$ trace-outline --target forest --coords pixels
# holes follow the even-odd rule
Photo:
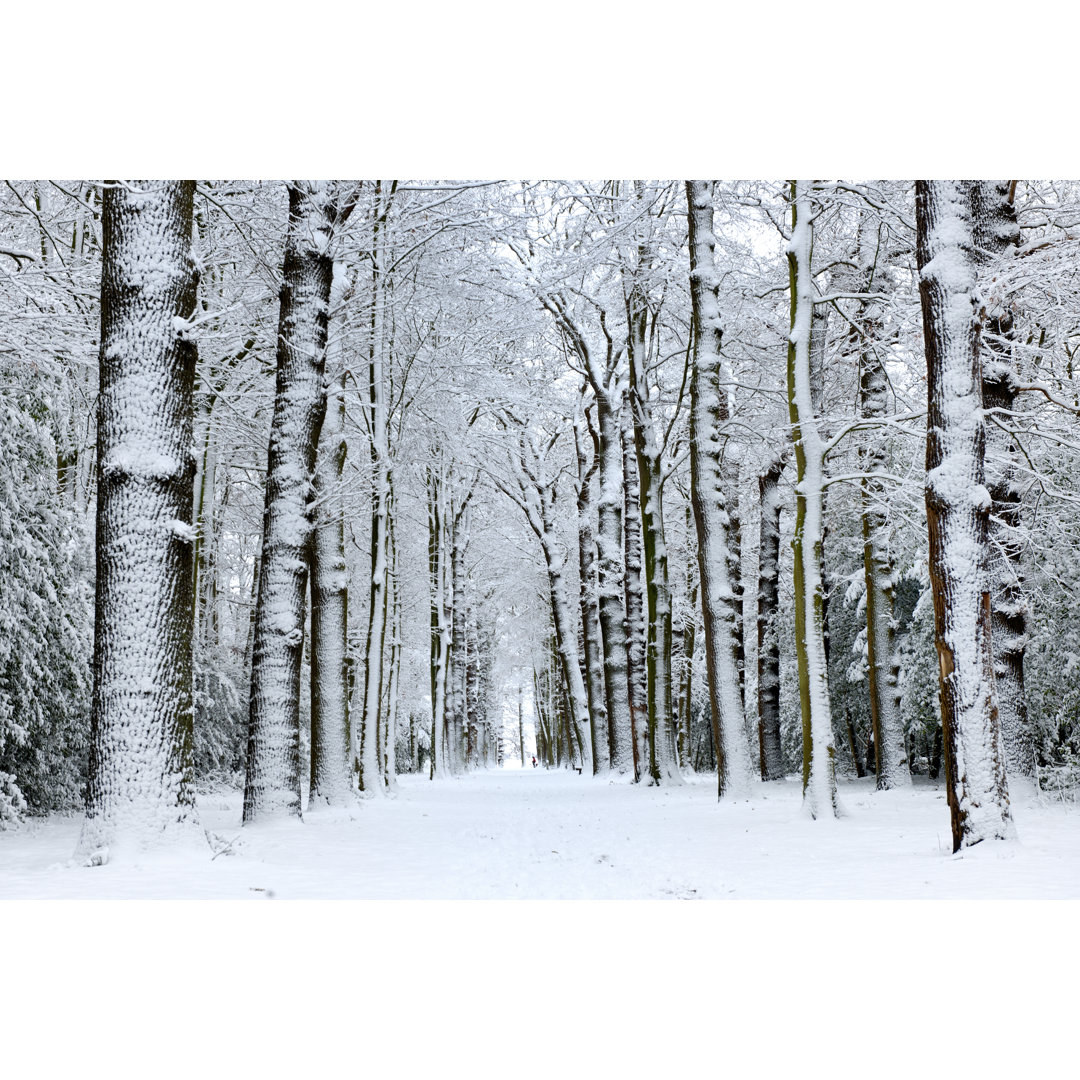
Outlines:
[[[1077,896],[1080,854],[1069,819],[1080,783],[1080,301],[1080,184],[1062,181],[757,181],[4,181],[0,195],[0,896],[118,895],[186,895],[197,863],[198,890],[303,895],[305,875],[327,895],[671,897],[865,895],[853,864],[883,851],[878,888],[893,895],[1010,895]],[[822,879],[788,876],[807,844],[837,860]],[[749,840],[751,815],[768,826],[777,874],[769,878]],[[734,885],[708,879],[711,843],[743,874]],[[404,872],[409,842],[423,843],[429,884]],[[142,873],[162,851],[189,877]],[[1025,858],[991,864],[978,852],[1025,847]],[[272,845],[289,853],[261,885]],[[331,866],[342,843],[359,870]],[[501,869],[471,847],[490,839]]]

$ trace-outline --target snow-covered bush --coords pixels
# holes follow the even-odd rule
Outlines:
[[[30,366],[10,362],[0,368],[0,773],[4,773],[8,808],[21,804],[32,813],[73,808],[78,804],[85,770],[89,709],[92,626],[92,558],[82,515],[59,492],[54,425],[58,422],[52,399],[61,397],[57,380],[35,370]]]
[[[0,830],[5,829],[10,825],[19,821],[27,809],[26,803],[13,775],[5,772],[0,772]]]

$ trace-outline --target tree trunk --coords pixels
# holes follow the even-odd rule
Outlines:
[[[834,817],[838,812],[835,775],[835,750],[832,728],[824,634],[823,525],[824,447],[814,406],[811,373],[813,286],[810,270],[813,239],[811,209],[804,181],[791,181],[792,234],[788,248],[791,324],[788,351],[788,402],[797,464],[796,515],[794,542],[795,619],[803,740],[803,802],[814,819]]]
[[[894,608],[895,570],[888,543],[887,498],[882,480],[876,475],[886,470],[887,461],[880,437],[870,434],[859,452],[864,476],[861,493],[869,692],[876,786],[880,790],[910,785],[900,712],[899,665],[894,643]],[[885,367],[885,351],[881,340],[882,318],[876,299],[860,298],[850,337],[859,358],[860,385],[859,412],[863,421],[883,421],[888,411],[888,379]],[[862,219],[853,261],[857,266],[837,278],[842,290],[861,295],[872,291],[879,253],[869,250]],[[861,777],[862,762],[855,760]]]
[[[450,744],[448,767],[452,774],[459,775],[464,771],[465,705],[466,654],[465,649],[464,558],[463,541],[460,528],[461,514],[455,512],[450,554],[452,629],[449,677],[451,688],[448,693],[449,738]]]
[[[987,530],[992,498],[984,485],[984,426],[982,417],[980,331],[972,232],[970,183],[916,181],[917,250],[928,379],[927,449],[925,494],[930,542],[930,572],[935,612],[935,642],[938,651],[947,793],[951,816],[954,851],[989,838],[1005,838],[1013,833],[994,683],[988,567]]]
[[[555,317],[565,339],[575,353],[595,398],[599,436],[589,425],[600,474],[596,532],[598,608],[603,656],[603,712],[606,728],[606,742],[601,755],[617,773],[629,773],[633,762],[633,735],[629,700],[626,616],[624,605],[622,566],[622,524],[623,498],[622,465],[623,450],[619,415],[624,397],[618,353],[601,311],[600,323],[604,338],[603,361],[590,344],[560,296],[544,295],[540,300]]]
[[[714,251],[712,181],[687,181],[694,345],[691,387],[690,444],[692,500],[698,540],[698,560],[714,744],[717,758],[718,796],[746,797],[750,783],[750,756],[745,734],[745,718],[739,673],[740,627],[739,552],[732,530],[737,473],[724,475],[722,428],[729,418],[726,391],[721,385],[721,328]]]
[[[519,745],[519,752],[522,768],[526,768],[526,754],[524,737],[523,718],[523,688],[519,686],[518,703],[518,723]]]
[[[382,769],[384,781],[388,789],[397,790],[396,736],[400,697],[401,639],[402,614],[395,513],[395,499],[392,487],[389,502],[388,535],[389,569],[388,574],[388,614],[389,648],[387,682],[385,735],[383,741]]]
[[[868,476],[862,484],[862,524],[864,544],[864,573],[866,588],[867,656],[876,781],[879,790],[910,784],[910,773],[906,765],[902,723],[900,718],[899,664],[894,645],[894,610],[895,571],[886,540],[886,516],[883,506],[885,496],[881,481]],[[871,343],[863,355],[860,395],[863,417],[884,416],[887,384],[884,368]],[[871,450],[864,454],[864,472],[880,472],[885,465],[883,453]]]
[[[575,436],[578,477],[577,509],[580,599],[587,695],[590,720],[590,735],[594,774],[609,771],[610,754],[605,693],[604,648],[602,643],[597,588],[596,548],[592,520],[592,481],[599,465],[599,444],[591,429],[584,434],[579,423],[575,428]],[[586,440],[593,445],[593,454],[586,454]]]
[[[645,605],[642,575],[642,548],[638,472],[633,439],[633,427],[630,406],[628,401],[622,410],[620,434],[623,450],[624,499],[623,504],[625,567],[625,597],[627,649],[627,685],[631,719],[632,749],[635,781],[640,781],[647,773],[648,751],[648,698],[647,683]]]
[[[781,503],[778,484],[785,464],[785,457],[778,457],[759,478],[760,520],[757,630],[758,654],[758,721],[760,756],[760,772],[762,780],[778,780],[784,777],[784,769],[780,724],[780,655],[777,619],[779,610],[779,576]]]
[[[359,788],[365,795],[382,794],[386,786],[381,763],[380,725],[385,726],[385,718],[381,713],[387,614],[388,523],[390,486],[389,430],[385,384],[387,361],[387,295],[389,287],[387,268],[387,220],[394,187],[387,191],[379,181],[376,185],[377,216],[373,224],[371,337],[367,389],[369,447],[372,473],[371,502],[371,564],[365,672],[363,720],[360,731],[359,762]]]
[[[627,297],[630,355],[629,396],[632,410],[639,485],[647,620],[646,661],[648,713],[648,746],[647,771],[652,784],[682,782],[678,771],[673,714],[671,666],[672,644],[672,613],[667,554],[663,521],[661,448],[657,440],[656,425],[646,383],[646,329],[648,311],[643,294],[635,283]]]
[[[450,627],[445,605],[446,591],[445,586],[447,557],[445,540],[446,530],[445,479],[429,466],[428,475],[429,567],[431,602],[430,619],[432,728],[430,774],[432,779],[445,777],[450,774],[446,758],[447,687],[450,641]]]
[[[326,407],[323,379],[333,262],[328,252],[335,217],[329,184],[292,181],[289,186],[289,207],[277,348],[277,383],[269,448],[261,567],[254,642],[243,821],[247,823],[275,812],[301,816],[299,721],[299,704],[311,522],[309,501],[314,477],[315,457]]]
[[[310,779],[308,808],[345,805],[353,800],[349,705],[348,648],[348,586],[345,552],[345,509],[340,491],[347,450],[345,435],[345,378],[339,355],[335,359],[329,399],[316,462],[314,496],[318,506],[312,539],[310,581],[311,617],[310,629],[311,697]],[[332,302],[340,303],[342,274],[335,274]]]
[[[984,292],[982,385],[983,407],[990,419],[986,429],[986,478],[992,502],[989,518],[991,622],[996,694],[1007,769],[1009,774],[1030,776],[1034,770],[1034,745],[1029,723],[1024,680],[1024,657],[1027,639],[1028,600],[1025,591],[1020,534],[1022,498],[1018,449],[1012,437],[995,421],[998,417],[1007,424],[1016,399],[1016,370],[1011,354],[1014,314],[990,282]],[[973,185],[973,227],[978,261],[985,265],[1020,245],[1020,235],[1008,181],[979,181]]]
[[[105,189],[99,374],[96,601],[90,753],[85,816],[76,853],[78,859],[100,864],[126,847],[148,847],[173,838],[198,837],[192,759],[192,610],[193,404],[196,346],[188,336],[199,281],[191,250],[194,181],[118,183]]]

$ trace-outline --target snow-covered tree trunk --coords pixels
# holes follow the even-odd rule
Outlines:
[[[466,604],[465,639],[466,646],[465,657],[465,714],[468,727],[466,743],[467,747],[466,764],[467,769],[477,769],[484,758],[484,720],[482,716],[479,627],[476,621],[476,613],[471,587],[468,591]]]
[[[458,775],[464,771],[465,703],[465,686],[467,659],[465,650],[464,551],[464,540],[460,526],[461,516],[460,511],[454,515],[454,527],[450,542],[451,616],[452,639],[450,649],[450,688],[448,692],[448,714],[450,750],[448,764],[451,774]]]
[[[894,617],[895,569],[888,544],[885,486],[878,475],[886,469],[885,453],[878,439],[863,448],[861,454],[864,476],[861,493],[867,638],[868,679],[877,789],[882,790],[910,784],[900,712],[899,662],[894,643]],[[859,241],[854,260],[858,267],[842,279],[852,293],[865,295],[859,301],[852,335],[857,341],[860,370],[860,415],[866,421],[884,420],[888,411],[888,381],[881,335],[881,315],[876,300],[865,296],[873,290],[876,256],[870,251],[860,222]],[[861,766],[850,734],[857,770]]]
[[[518,723],[519,745],[519,752],[522,768],[526,767],[526,753],[524,736],[523,717],[523,689],[519,684],[518,701]]]
[[[387,680],[385,737],[383,741],[382,767],[384,782],[389,789],[397,790],[396,740],[400,698],[400,678],[402,643],[402,604],[399,571],[399,557],[396,532],[395,498],[391,490],[388,543],[390,564],[388,578],[388,590],[389,650]]]
[[[588,727],[588,710],[587,697],[579,664],[576,628],[569,601],[569,590],[562,573],[563,558],[550,542],[544,544],[544,554],[548,572],[550,596],[559,659],[569,701],[571,730],[570,762],[574,760],[573,748],[577,748],[581,765],[590,765],[584,752],[586,742],[584,734]]]
[[[542,303],[552,313],[581,366],[595,399],[599,445],[594,450],[599,469],[596,540],[598,609],[603,653],[603,711],[606,729],[606,746],[603,756],[617,773],[628,773],[633,767],[633,737],[628,679],[628,648],[623,576],[623,447],[620,417],[624,396],[618,352],[601,309],[600,325],[604,340],[602,351],[592,347],[560,296],[542,295]]]
[[[341,493],[342,476],[347,453],[345,434],[345,379],[338,342],[328,345],[331,370],[327,408],[319,445],[314,481],[314,494],[317,510],[311,545],[310,582],[311,620],[310,674],[311,680],[309,809],[325,806],[343,806],[354,799],[349,707],[348,632],[348,586],[345,553],[345,508]],[[335,272],[331,302],[335,308],[342,302],[344,276],[338,268]]]
[[[607,377],[606,391],[598,400],[600,483],[597,532],[599,608],[604,654],[604,671],[609,743],[608,752],[612,769],[622,775],[634,770],[633,729],[630,694],[628,624],[625,602],[623,520],[624,516],[623,447],[621,428],[622,394],[615,392],[619,385],[614,370]]]
[[[109,186],[104,198],[98,417],[97,566],[92,708],[86,814],[75,856],[99,864],[126,847],[139,848],[198,834],[192,770],[192,611],[193,404],[196,346],[189,336],[199,280],[191,250],[194,182],[131,181]]]
[[[987,536],[991,497],[985,485],[979,308],[969,182],[916,181],[917,250],[928,381],[927,445],[925,494],[930,542],[930,574],[934,601],[948,801],[950,808],[954,851],[989,838],[1006,838],[1013,833],[994,683]]]
[[[193,577],[192,596],[194,615],[194,632],[196,640],[205,639],[212,619],[210,608],[212,601],[206,582],[213,574],[214,514],[217,456],[212,422],[213,392],[209,387],[197,397],[195,428],[198,450],[194,488],[193,525],[196,537],[193,553]]]
[[[671,667],[672,643],[672,608],[663,517],[661,448],[657,438],[656,424],[646,382],[646,327],[648,312],[643,293],[635,282],[627,297],[630,362],[629,396],[632,412],[639,485],[647,620],[646,659],[648,706],[648,754],[647,771],[653,784],[681,782],[675,740]]]
[[[623,451],[623,507],[625,575],[624,581],[627,636],[627,679],[631,724],[633,762],[635,781],[640,781],[647,773],[648,751],[648,708],[645,605],[642,572],[642,544],[638,474],[630,406],[627,400],[622,410],[620,420],[620,435]]]
[[[590,740],[594,774],[609,770],[610,754],[604,684],[603,650],[597,593],[596,547],[593,531],[593,479],[599,465],[599,445],[586,414],[575,426],[575,439],[578,474],[578,490],[577,507],[580,603],[588,705],[590,718]]]
[[[719,796],[746,797],[750,784],[750,755],[745,732],[745,717],[739,677],[740,617],[738,582],[739,551],[732,535],[730,505],[736,498],[737,474],[724,476],[722,428],[728,419],[727,395],[721,386],[721,324],[714,247],[713,181],[686,181],[694,332],[693,366],[691,384],[690,445],[692,499],[698,542],[698,561],[714,744],[716,750]]]
[[[333,185],[322,182],[293,181],[288,185],[289,205],[277,346],[277,381],[269,447],[261,566],[254,632],[246,778],[243,819],[246,824],[271,813],[301,815],[299,705],[311,523],[311,499],[317,447],[327,405],[323,382],[333,262],[329,249],[336,215]]]
[[[535,733],[537,755],[541,763],[547,766],[552,763],[551,742],[551,727],[545,681],[541,678],[541,674],[534,666],[533,673],[533,697],[536,727]]]
[[[430,607],[432,731],[431,760],[431,778],[445,778],[450,774],[446,758],[447,684],[450,642],[450,624],[445,602],[446,594],[445,586],[447,555],[445,540],[446,531],[445,478],[429,466],[428,473],[429,560],[431,603]]]
[[[983,407],[990,419],[986,427],[986,479],[992,502],[989,521],[991,620],[996,694],[1007,770],[1012,775],[1031,775],[1034,769],[1034,750],[1024,683],[1024,658],[1027,640],[1028,601],[1025,590],[1020,531],[1022,498],[1019,451],[1012,436],[1003,428],[1016,405],[1016,367],[1011,352],[1014,318],[1010,305],[990,281],[982,291],[985,307],[981,340]],[[1009,181],[977,181],[973,186],[973,226],[978,263],[988,265],[1020,246],[1020,234]]]
[[[372,311],[367,393],[367,420],[371,469],[371,513],[369,613],[365,653],[364,708],[358,750],[360,790],[366,795],[382,794],[386,787],[381,766],[380,725],[385,725],[385,718],[381,711],[387,619],[388,525],[390,485],[389,423],[385,382],[388,336],[387,318],[388,282],[387,257],[387,220],[394,187],[387,191],[379,181],[376,186],[377,215],[373,227],[372,260]]]
[[[760,516],[757,615],[758,679],[757,683],[760,772],[762,780],[778,780],[784,777],[784,769],[780,723],[780,654],[777,618],[779,613],[779,567],[781,532],[780,527],[781,505],[779,482],[786,460],[782,456],[775,459],[759,477]]]
[[[814,405],[811,378],[811,333],[815,292],[811,275],[812,213],[806,181],[791,181],[792,234],[788,247],[791,322],[787,366],[788,400],[797,467],[795,536],[793,540],[795,591],[795,628],[803,738],[803,779],[804,803],[813,818],[828,818],[837,815],[835,762],[824,633],[823,526],[824,476],[824,446]]]

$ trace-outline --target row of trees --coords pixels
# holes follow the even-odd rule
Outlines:
[[[1073,188],[1039,183],[652,182],[451,183],[300,181],[284,184],[203,183],[7,184],[1,389],[12,456],[3,455],[7,639],[0,660],[0,793],[6,816],[67,805],[84,782],[88,808],[80,853],[99,860],[125,834],[193,833],[195,783],[243,775],[245,824],[387,792],[401,770],[443,777],[502,761],[504,718],[525,757],[521,702],[530,699],[540,760],[659,785],[714,768],[721,797],[739,797],[801,765],[806,806],[815,817],[838,814],[837,767],[894,787],[944,764],[956,846],[1009,833],[1007,775],[1061,777],[1073,763],[1072,588],[1075,317]],[[89,640],[91,536],[97,547],[94,647]]]

